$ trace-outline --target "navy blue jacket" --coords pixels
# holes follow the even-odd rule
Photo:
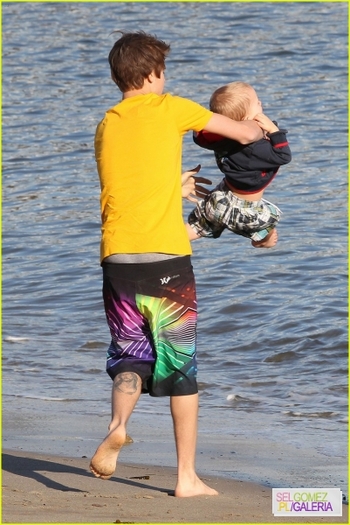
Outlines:
[[[233,140],[203,130],[201,132],[193,134],[193,139],[197,145],[214,152],[217,164],[219,168],[223,173],[230,189],[235,190],[240,193],[256,193],[264,189],[274,178],[280,166],[289,163],[292,157],[286,136],[287,130],[281,130],[266,134],[268,138],[264,138],[256,142],[247,145],[243,145]]]

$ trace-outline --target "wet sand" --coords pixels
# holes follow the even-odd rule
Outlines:
[[[271,488],[256,484],[206,475],[200,477],[208,484],[218,490],[219,496],[201,496],[193,498],[175,498],[173,494],[176,478],[176,470],[172,467],[152,466],[119,462],[115,475],[109,480],[104,481],[93,476],[89,470],[89,457],[72,458],[28,452],[4,450],[2,462],[2,523],[284,523],[348,523],[348,507],[343,504],[343,516],[330,518],[306,517],[297,519],[274,517],[272,513]]]

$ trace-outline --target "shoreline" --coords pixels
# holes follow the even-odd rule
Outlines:
[[[241,418],[239,413],[235,414],[235,423],[227,433],[223,431],[224,414],[212,411],[211,420],[208,414],[199,417],[197,448],[197,468],[200,473],[231,479],[238,479],[272,487],[336,487],[341,489],[344,495],[348,496],[347,455],[347,440],[340,455],[331,448],[320,447],[320,440],[316,435],[313,443],[310,438],[298,439],[298,434],[293,434],[291,429],[282,428],[266,415],[263,428],[257,433],[256,424],[246,417]],[[3,423],[2,446],[7,449],[49,454],[54,456],[73,457],[92,456],[104,437],[110,420],[109,413],[105,412],[100,417],[92,413],[84,414],[75,404],[70,405],[70,411],[57,411],[57,404],[30,400],[26,406],[20,405],[22,417],[18,418],[18,406],[7,401],[3,408],[2,419]],[[128,424],[128,434],[133,438],[133,443],[122,448],[119,461],[139,464],[150,463],[161,466],[176,467],[176,457],[171,417],[169,413],[163,413],[167,408],[160,405],[160,411],[141,412],[138,408]]]
[[[299,442],[293,442],[292,435],[286,432],[276,435],[272,429],[269,436],[255,432],[246,427],[244,432],[224,433],[215,424],[215,416],[212,420],[212,428],[208,428],[208,418],[201,417],[199,421],[196,464],[198,471],[207,476],[214,476],[251,482],[270,487],[328,487],[340,488],[346,497],[348,495],[346,445],[342,456],[329,454],[324,450],[319,450],[316,439],[312,442],[304,435],[303,447]],[[14,451],[27,451],[34,454],[43,453],[55,456],[72,457],[91,457],[104,437],[109,421],[109,415],[96,416],[90,413],[88,418],[73,407],[71,412],[57,413],[57,408],[51,404],[48,411],[46,406],[35,403],[30,410],[21,410],[21,418],[18,419],[16,410],[10,406],[4,406],[2,441],[3,448]],[[133,438],[133,443],[123,447],[119,458],[120,462],[176,467],[176,456],[170,415],[138,412],[136,417],[128,423],[128,434]],[[272,422],[265,421],[267,428],[274,428]],[[236,425],[238,429],[242,423],[237,420]],[[282,440],[284,434],[287,439]]]
[[[290,518],[276,517],[272,514],[271,488],[253,482],[233,480],[216,476],[199,473],[200,477],[219,492],[219,496],[199,496],[192,498],[174,498],[173,493],[176,480],[176,469],[173,467],[126,463],[122,461],[118,462],[116,473],[111,479],[105,481],[94,477],[89,470],[89,457],[64,457],[51,454],[37,453],[4,449],[2,464],[3,499],[2,523],[285,523],[348,523],[348,505],[343,505],[343,517],[298,517],[294,520]]]

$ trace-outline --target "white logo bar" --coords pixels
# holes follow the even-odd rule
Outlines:
[[[294,517],[297,516],[342,516],[342,491],[338,488],[272,488],[272,511],[274,516]]]

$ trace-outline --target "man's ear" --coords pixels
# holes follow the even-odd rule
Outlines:
[[[154,71],[153,71],[148,75],[147,79],[149,83],[153,83],[157,77],[156,76]]]

